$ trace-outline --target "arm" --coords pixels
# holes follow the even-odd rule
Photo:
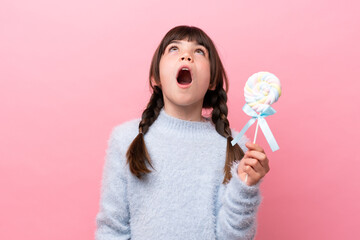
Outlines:
[[[117,136],[115,127],[108,142],[108,148],[106,152],[106,157],[103,172],[100,203],[100,209],[96,217],[96,222],[97,226],[95,234],[95,240],[124,240],[130,239],[130,231],[129,220],[130,218],[126,193],[126,180],[124,174],[124,159],[121,159],[121,155],[119,149],[121,147],[119,139]]]
[[[220,201],[219,205],[219,209],[217,217],[216,231],[218,240],[232,240],[253,239],[256,232],[256,217],[258,205],[260,204],[261,199],[259,191],[259,183],[253,186],[248,186],[237,176],[238,163],[235,163],[232,167],[231,174],[232,172],[232,177],[225,189],[218,199]]]
[[[259,186],[260,183],[250,186],[243,182],[238,175],[238,170],[239,162],[235,162],[232,167],[231,170],[232,177],[227,185],[221,185],[218,193],[217,202],[216,233],[217,240],[230,240],[253,239],[256,232],[256,217],[258,206],[261,201]],[[245,153],[247,149],[245,143],[249,141],[244,135],[238,143]],[[235,131],[233,135],[237,134]]]

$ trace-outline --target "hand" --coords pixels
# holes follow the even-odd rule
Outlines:
[[[241,180],[250,186],[257,184],[270,170],[269,165],[269,161],[263,149],[257,144],[249,142],[245,144],[248,149],[243,158],[240,162],[238,166],[238,174]],[[244,180],[247,178],[247,181]]]

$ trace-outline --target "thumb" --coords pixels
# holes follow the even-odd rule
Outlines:
[[[238,177],[239,177],[244,183],[247,176],[247,173],[243,170],[245,170],[244,161],[240,161],[238,165],[237,172]]]

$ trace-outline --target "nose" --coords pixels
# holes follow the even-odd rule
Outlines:
[[[192,59],[189,55],[188,57],[182,57],[181,59],[182,61],[187,60],[188,61],[192,61]]]
[[[181,58],[181,61],[187,61],[192,62],[193,59],[192,58],[188,53],[184,53]]]

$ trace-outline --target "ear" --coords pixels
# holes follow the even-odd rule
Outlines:
[[[214,82],[213,84],[209,84],[209,86],[208,90],[214,91],[216,89],[216,85]]]
[[[151,82],[153,86],[157,86],[161,88],[161,84],[160,83],[156,83],[155,79],[152,75],[151,77]]]

